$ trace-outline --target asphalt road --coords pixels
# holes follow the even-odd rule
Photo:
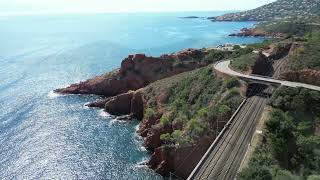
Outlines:
[[[320,91],[320,87],[318,86],[303,83],[280,80],[266,77],[264,77],[251,75],[247,75],[234,71],[229,67],[230,63],[230,60],[227,61],[223,61],[216,63],[214,67],[217,71],[234,76],[238,77],[243,78],[254,80],[262,82],[266,82],[276,84],[280,84],[284,86],[293,87],[298,88],[296,87],[301,87],[313,90]]]

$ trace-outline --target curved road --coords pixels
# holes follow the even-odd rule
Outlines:
[[[238,170],[244,157],[251,140],[255,132],[256,127],[264,108],[266,105],[268,100],[265,96],[261,96],[263,92],[269,92],[273,90],[269,88],[264,90],[263,89],[258,87],[253,90],[258,92],[262,90],[264,91],[248,98],[243,102],[216,139],[212,144],[198,164],[188,178],[188,180],[234,180],[237,176]],[[230,61],[221,61],[214,65],[215,70],[225,74],[255,81],[281,85],[292,87],[302,87],[314,90],[320,91],[320,87],[307,84],[286,81],[278,80],[268,77],[249,75],[244,75],[229,68]]]
[[[270,77],[257,76],[253,75],[246,75],[235,71],[231,69],[230,68],[229,66],[231,61],[229,60],[227,61],[221,61],[215,64],[214,67],[216,70],[222,73],[242,78],[258,81],[263,82],[267,82],[273,84],[280,84],[284,86],[292,87],[297,88],[297,87],[301,87],[313,90],[320,91],[320,87],[318,86],[303,83],[287,81],[282,80],[274,79]]]

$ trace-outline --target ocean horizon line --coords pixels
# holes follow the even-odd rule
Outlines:
[[[226,13],[239,12],[244,10],[196,10],[198,11],[191,10],[187,10],[183,11],[183,10],[172,11],[168,10],[169,11],[120,11],[108,12],[104,11],[98,12],[81,12],[71,11],[65,12],[61,11],[55,12],[34,12],[30,11],[26,12],[10,12],[0,13],[0,17],[17,16],[30,16],[49,15],[55,16],[64,15],[91,15],[108,14],[112,14],[110,15],[117,14],[153,14],[172,13],[172,14],[177,13],[219,13],[217,12]]]

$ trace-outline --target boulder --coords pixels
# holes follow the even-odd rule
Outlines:
[[[111,98],[106,102],[105,106],[105,110],[112,115],[127,115],[131,113],[131,101],[133,97],[133,92],[129,92],[127,93],[121,94]]]

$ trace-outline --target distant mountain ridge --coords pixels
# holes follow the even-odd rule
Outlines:
[[[306,19],[318,16],[320,15],[320,0],[279,0],[272,3],[259,7],[255,9],[236,13],[230,13],[215,17],[210,17],[211,20],[216,21],[268,21],[282,19],[289,19],[293,18]]]

